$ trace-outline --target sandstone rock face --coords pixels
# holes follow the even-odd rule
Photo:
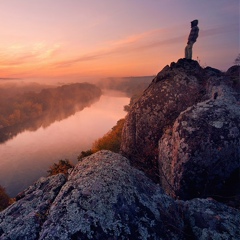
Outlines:
[[[144,173],[131,167],[127,159],[120,155],[107,151],[102,151],[86,158],[75,167],[70,174],[67,181],[63,175],[59,175],[39,180],[35,185],[24,192],[18,201],[4,211],[0,213],[0,240],[19,239],[61,239],[63,240],[70,239],[184,239],[183,229],[184,227],[183,220],[180,215],[178,205],[168,196],[164,194],[160,187],[147,178]]]
[[[240,226],[240,212],[236,209],[227,206],[210,199],[194,199],[189,201],[178,201],[179,205],[182,206],[183,212],[183,216],[185,220],[186,228],[186,235],[184,235],[190,239],[196,239],[203,240],[208,239],[225,240],[227,239],[236,240],[240,239],[240,228],[236,226]]]
[[[231,69],[225,74],[216,69],[208,67],[203,70],[196,61],[181,59],[177,62],[165,67],[157,76],[128,114],[123,131],[123,139],[121,149],[124,154],[129,157],[132,163],[154,178],[159,174],[161,183],[165,191],[174,197],[186,199],[216,195],[229,196],[231,186],[231,194],[236,195],[240,186],[236,184],[240,166],[240,106],[239,97],[240,93],[229,78],[236,75],[236,68]]]

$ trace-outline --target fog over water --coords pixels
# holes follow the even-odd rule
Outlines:
[[[116,123],[120,119],[124,117],[127,113],[123,110],[123,106],[129,104],[129,98],[114,93],[113,95],[107,94],[102,95],[99,101],[77,113],[59,122],[55,122],[46,128],[40,128],[34,132],[26,131],[18,135],[14,138],[0,145],[0,185],[6,188],[8,194],[12,197],[30,185],[40,177],[47,175],[47,171],[51,165],[61,159],[68,159],[73,163],[77,163],[77,156],[83,151],[91,148],[93,142],[97,139],[101,137],[111,129]]]

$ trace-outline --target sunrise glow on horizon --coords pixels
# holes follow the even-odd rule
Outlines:
[[[199,37],[193,48],[193,59],[199,60],[201,65],[214,67],[226,71],[233,63],[239,52],[239,0],[222,0],[214,1],[204,0],[200,1],[180,0],[123,0],[119,1],[107,0],[29,0],[2,0],[0,4],[1,32],[0,57],[0,78],[46,78],[97,77],[120,76],[143,76],[156,74],[166,65],[183,57],[186,40],[190,31],[190,21],[198,18],[200,31]]]

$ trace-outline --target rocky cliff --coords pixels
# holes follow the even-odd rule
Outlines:
[[[49,240],[58,239],[62,240],[71,239],[139,239],[143,240],[162,239],[177,239],[239,239],[240,235],[239,225],[240,221],[240,212],[236,209],[226,206],[211,199],[196,199],[189,201],[175,201],[164,193],[160,186],[151,181],[144,173],[132,167],[126,158],[118,154],[107,151],[101,151],[86,158],[72,169],[68,177],[61,174],[40,179],[32,186],[19,195],[15,203],[0,213],[0,240],[31,240],[42,239]]]
[[[101,151],[85,159],[74,168],[67,179],[62,174],[46,178],[42,178],[18,197],[18,201],[0,214],[0,239],[69,239],[157,239],[160,235],[165,239],[181,239],[183,234],[183,221],[180,216],[177,204],[160,189],[157,185],[152,182],[141,172],[131,167],[126,158],[108,151]]]
[[[240,210],[216,201],[239,195],[240,139],[240,108],[239,79],[238,75],[239,67],[232,67],[227,73],[223,73],[216,69],[210,68],[201,68],[197,62],[182,59],[177,62],[165,67],[156,77],[137,102],[132,107],[126,119],[123,131],[121,155],[107,151],[101,151],[85,158],[69,171],[68,177],[62,174],[40,179],[33,185],[17,196],[15,203],[0,213],[0,240],[7,240],[24,239],[28,240],[77,239],[139,239],[144,240],[161,239],[165,240],[220,239],[240,239]],[[238,207],[240,199],[234,198],[234,202]],[[221,199],[216,198],[217,194]]]
[[[225,73],[209,67],[203,69],[196,61],[181,59],[177,62],[165,67],[156,77],[137,102],[131,109],[126,119],[123,133],[121,149],[123,154],[129,158],[132,164],[142,170],[155,181],[159,181],[166,192],[176,198],[189,199],[196,197],[219,196],[223,198],[239,195],[240,141],[240,92],[238,87],[239,83],[239,66],[232,67]]]

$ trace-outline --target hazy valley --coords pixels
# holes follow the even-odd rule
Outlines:
[[[239,239],[240,232],[238,227],[240,223],[239,201],[240,197],[239,186],[239,145],[240,141],[239,82],[239,66],[232,66],[226,73],[210,67],[202,68],[197,61],[179,59],[162,69],[141,94],[134,99],[125,120],[118,121],[111,131],[98,140],[90,149],[81,153],[75,166],[63,161],[53,165],[50,176],[41,178],[16,196],[16,202],[0,213],[0,238],[5,239],[17,239],[22,237],[35,240],[40,239],[160,239]],[[85,110],[90,110],[104,99],[103,110],[113,101],[124,98],[102,95],[100,101],[74,115],[85,113],[76,119],[76,126],[68,123],[64,126],[73,126],[73,130],[79,142],[83,130],[77,132],[77,126],[86,114]],[[107,121],[100,122],[99,113],[93,117],[95,126],[102,127]],[[49,140],[56,131],[51,131],[51,133],[42,138]],[[89,131],[94,125],[85,127],[89,136]],[[120,111],[116,108],[112,116]],[[68,135],[65,142],[71,140]],[[107,116],[105,111],[101,116]],[[59,146],[57,152],[63,149]]]
[[[109,79],[95,84],[83,83],[69,84],[61,86],[52,86],[29,83],[22,84],[12,83],[4,84],[0,85],[1,97],[0,106],[2,114],[1,119],[0,140],[1,138],[0,151],[0,156],[1,160],[0,165],[0,183],[12,197],[24,189],[32,182],[36,180],[41,176],[46,176],[50,165],[62,159],[69,159],[72,163],[77,163],[77,156],[83,151],[90,149],[95,141],[109,131],[118,121],[126,115],[124,109],[129,103],[130,96],[140,92],[149,84],[151,77],[142,77],[141,79],[137,78]]]

